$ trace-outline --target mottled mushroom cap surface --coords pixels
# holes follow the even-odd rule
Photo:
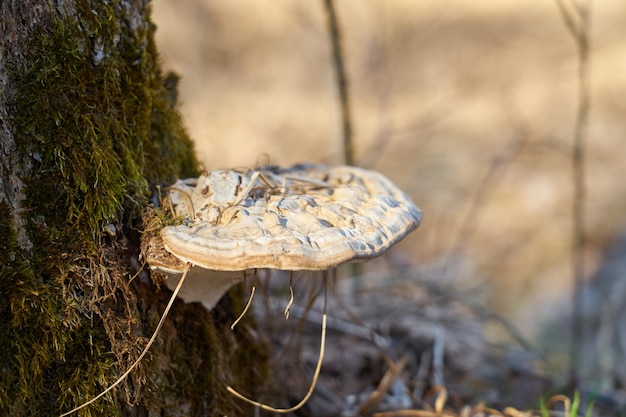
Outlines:
[[[379,173],[354,167],[303,164],[287,168],[266,168],[257,171],[219,170],[210,172],[197,178],[179,181],[170,188],[169,198],[177,213],[185,218],[182,225],[165,227],[161,233],[165,248],[179,259],[211,270],[234,271],[256,268],[291,270],[325,270],[346,262],[378,256],[417,227],[421,219],[421,213],[411,200],[388,179]]]

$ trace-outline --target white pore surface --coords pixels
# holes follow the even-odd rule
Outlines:
[[[196,302],[201,302],[207,310],[211,311],[229,289],[243,280],[243,272],[209,271],[194,265],[189,271],[184,284],[178,293],[178,297],[182,299],[187,303]],[[178,284],[182,276],[182,271],[168,271],[161,269],[157,269],[167,276],[166,284],[169,289],[173,291]]]
[[[417,227],[421,219],[421,213],[411,200],[388,179],[379,173],[349,166],[297,165],[290,168],[265,168],[258,171],[219,170],[210,172],[198,178],[179,181],[169,189],[169,198],[177,213],[186,219],[182,225],[165,227],[161,233],[165,248],[179,259],[211,270],[236,271],[254,268],[265,268],[287,270],[321,270],[334,267],[345,262],[378,256]]]

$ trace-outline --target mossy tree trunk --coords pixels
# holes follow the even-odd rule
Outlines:
[[[175,76],[161,76],[146,1],[29,0],[0,2],[0,415],[58,415],[92,398],[117,378],[138,356],[159,319],[170,293],[154,284],[140,253],[143,213],[151,204],[158,204],[158,189],[178,178],[197,174],[198,165],[176,109]],[[251,394],[262,379],[264,352],[243,325],[234,333],[228,327],[234,316],[231,294],[210,314],[200,306],[176,303],[150,355],[121,387],[98,402],[76,414],[85,416],[142,415],[240,415],[249,412],[225,392],[224,383],[231,382]]]

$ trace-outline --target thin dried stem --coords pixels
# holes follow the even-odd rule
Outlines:
[[[235,320],[231,326],[231,330],[234,330],[235,327],[241,320],[245,315],[249,309],[251,305],[255,292],[256,288],[256,284],[253,284],[249,298],[243,310],[237,319]]]
[[[348,90],[348,81],[345,69],[341,39],[341,35],[339,27],[337,15],[332,0],[324,0],[324,5],[327,16],[328,28],[330,35],[333,57],[334,66],[338,89],[342,118],[344,157],[344,163],[348,165],[355,165],[354,153],[352,139],[352,128],[350,104]]]
[[[384,398],[384,396],[391,388],[394,383],[399,377],[404,369],[408,361],[408,357],[405,356],[397,363],[392,362],[388,370],[380,381],[377,387],[363,404],[361,404],[358,410],[358,415],[367,415],[373,412],[376,407],[381,403]]]
[[[307,317],[310,311],[312,311],[315,301],[323,289],[318,288],[314,288],[317,279],[314,280],[311,280],[311,294],[303,309],[303,313],[295,328],[284,345],[278,357],[283,357],[287,350],[296,344],[296,338],[302,331],[307,321]],[[297,352],[296,357],[300,357],[300,348],[302,347],[298,344],[295,348]],[[326,282],[328,273],[327,270],[324,274],[324,278],[323,282]],[[327,286],[323,285],[324,294]]]
[[[227,391],[239,399],[255,406],[261,409],[272,412],[284,414],[293,412],[304,406],[311,396],[317,383],[324,357],[326,332],[327,311],[327,274],[324,272],[324,303],[322,319],[322,323],[320,345],[320,352],[310,387],[306,394],[300,402],[291,408],[275,408],[270,406],[250,399],[241,394],[230,386],[226,387]]]
[[[284,311],[285,319],[289,318],[290,307],[291,307],[294,301],[293,282],[293,271],[290,271],[290,280],[289,284],[290,294],[290,299]]]
[[[61,417],[67,416],[93,403],[105,395],[121,383],[132,371],[139,363],[147,353],[154,342],[159,332],[163,325],[180,289],[181,289],[189,270],[193,264],[187,263],[183,272],[183,274],[177,286],[172,294],[168,303],[159,322],[146,346],[140,355],[124,374],[121,375],[116,381],[94,398],[79,406],[65,413],[61,414]]]
[[[556,0],[565,24],[570,31],[576,43],[578,54],[578,104],[572,156],[573,190],[573,210],[572,233],[573,237],[572,252],[572,265],[574,285],[573,298],[572,339],[570,357],[570,378],[574,383],[577,379],[578,368],[580,363],[580,347],[584,336],[583,315],[583,294],[585,267],[585,260],[584,253],[586,245],[585,224],[585,200],[586,196],[585,177],[585,150],[591,101],[590,96],[590,18],[591,0],[583,0],[577,3],[572,1],[572,8],[568,9],[562,0]]]
[[[195,220],[195,209],[193,203],[193,201],[191,197],[187,192],[174,187],[169,187],[168,192],[176,191],[177,192],[184,196],[184,198],[188,201],[190,209],[190,212],[188,213],[189,217],[191,220]],[[168,198],[169,207],[174,216],[176,216],[177,215],[170,199]]]

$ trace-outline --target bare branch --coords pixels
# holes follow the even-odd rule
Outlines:
[[[585,260],[584,253],[586,244],[585,225],[585,200],[586,196],[585,177],[585,144],[587,135],[590,106],[590,4],[590,0],[572,1],[573,10],[568,10],[562,0],[556,0],[564,22],[570,31],[576,43],[578,54],[578,104],[572,154],[573,195],[572,248],[572,265],[574,285],[573,298],[572,339],[570,357],[570,380],[575,383],[577,379],[580,360],[580,347],[584,336],[583,315],[583,294],[585,267]]]
[[[578,7],[576,8],[576,12],[569,9],[564,2],[564,0],[555,0],[562,18],[567,28],[576,40],[580,35],[580,33],[584,31],[582,23],[580,19],[580,11]]]
[[[344,162],[348,165],[355,165],[354,151],[352,140],[352,127],[350,106],[348,90],[348,82],[345,69],[341,41],[341,36],[337,17],[332,0],[324,0],[324,4],[328,21],[328,28],[331,40],[333,55],[333,59],[341,108],[342,117],[344,155]]]

